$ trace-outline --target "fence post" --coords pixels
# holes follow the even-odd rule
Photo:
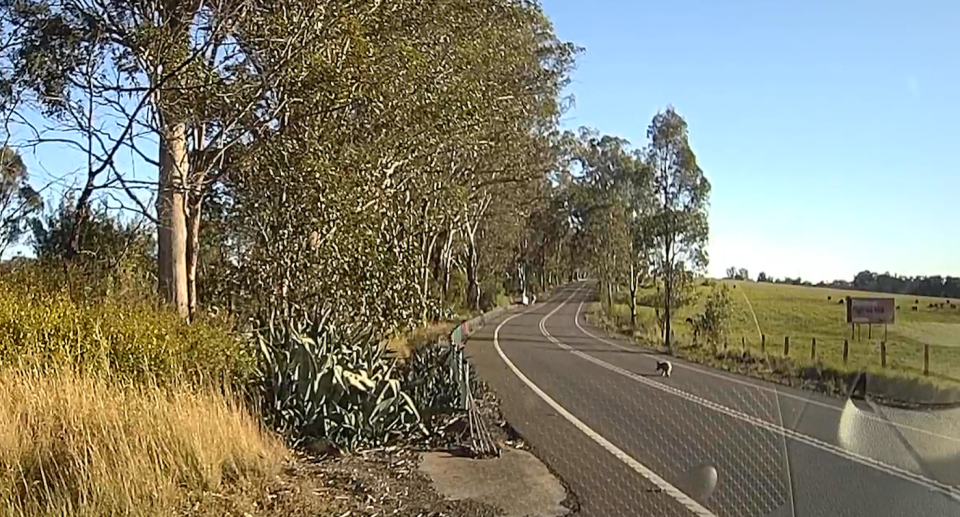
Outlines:
[[[743,336],[742,335],[741,340],[742,350],[745,351],[746,349],[745,337]]]
[[[883,340],[880,342],[881,364],[881,368],[886,368],[887,361],[886,344]]]
[[[783,355],[785,357],[789,356],[789,336],[785,336],[784,339]]]
[[[843,364],[846,365],[848,360],[849,350],[849,344],[847,339],[844,339],[843,344],[843,350],[842,354]]]
[[[449,344],[451,348],[450,353],[450,368],[451,378],[453,382],[459,385],[459,377],[458,356],[457,345],[454,341]]]
[[[461,385],[461,394],[462,406],[464,410],[469,410],[470,381],[470,372],[469,363],[463,360],[463,379]]]
[[[929,375],[929,344],[924,343],[923,348],[923,375]]]
[[[761,352],[765,354],[765,335],[763,334],[761,334]]]
[[[816,357],[816,338],[814,337],[812,339],[811,346],[810,359],[815,361]]]

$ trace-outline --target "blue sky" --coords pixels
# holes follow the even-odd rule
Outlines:
[[[577,104],[564,121],[567,127],[591,126],[643,146],[646,128],[654,113],[671,102],[689,123],[692,145],[713,187],[710,214],[710,274],[721,275],[728,266],[747,267],[754,277],[758,272],[816,280],[852,277],[862,269],[909,274],[960,274],[960,171],[952,151],[960,143],[960,2],[866,0],[677,0],[662,2],[631,0],[541,0],[561,37],[585,47],[570,87]],[[24,156],[36,184],[58,179],[57,190],[80,179],[69,172],[83,168],[83,155],[48,145]],[[141,179],[153,179],[156,172],[125,151],[118,158],[118,167]]]
[[[665,2],[630,0],[542,0],[560,37],[585,47],[570,89],[577,101],[564,123],[571,128],[586,125],[643,145],[647,125],[655,112],[670,103],[688,120],[692,146],[713,187],[710,214],[710,274],[718,275],[731,265],[779,276],[800,276],[810,280],[847,278],[864,269],[909,274],[960,274],[960,170],[954,150],[960,146],[960,1],[818,0],[764,1],[676,0]]]

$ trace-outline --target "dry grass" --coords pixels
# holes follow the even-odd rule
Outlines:
[[[435,343],[442,337],[449,335],[456,326],[454,322],[434,322],[417,328],[410,332],[400,336],[394,337],[388,340],[386,345],[387,349],[393,353],[402,361],[407,360],[418,347],[431,343]]]
[[[259,426],[258,422],[235,398],[212,391],[200,391],[183,388],[123,387],[94,376],[29,374],[8,369],[0,374],[0,516],[41,516],[168,515],[186,512],[219,491],[240,493],[245,486],[255,492],[278,472],[287,453],[282,444]]]
[[[789,357],[798,365],[824,364],[842,371],[871,370],[923,378],[935,383],[945,383],[954,387],[960,383],[960,309],[928,308],[929,304],[937,302],[947,303],[945,299],[909,295],[892,295],[812,287],[724,280],[730,287],[731,314],[727,336],[728,346],[736,351],[745,348],[755,355],[782,355],[786,336],[790,342]],[[870,338],[867,327],[862,329],[862,340],[851,338],[849,325],[844,324],[845,308],[837,301],[846,296],[893,297],[901,309],[896,313],[897,322],[889,327],[886,345],[887,367],[881,367],[880,342],[883,338],[883,327],[873,329]],[[620,293],[610,309],[596,304],[587,308],[598,316],[602,310],[608,326],[643,343],[656,343],[661,340],[654,310],[646,306],[638,307],[637,326],[630,327],[626,293]],[[673,321],[674,337],[678,343],[690,343],[693,339],[691,326],[683,320],[699,313],[710,287],[701,285],[697,302],[678,311]],[[923,376],[923,347],[929,345],[929,376]],[[847,339],[849,347],[848,364],[842,362],[843,341]],[[811,359],[813,340],[816,340],[816,359]],[[914,305],[918,306],[917,312],[909,309]],[[649,296],[652,292],[646,291],[642,295]]]

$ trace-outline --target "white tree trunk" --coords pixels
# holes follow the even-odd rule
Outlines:
[[[187,201],[188,210],[187,215],[187,271],[188,293],[188,311],[191,318],[195,315],[198,303],[197,282],[200,248],[200,242],[202,195],[198,190],[193,190],[191,197]]]
[[[182,123],[164,124],[161,130],[159,184],[157,203],[158,227],[158,287],[160,295],[175,307],[178,313],[185,318],[189,318],[189,303],[187,255],[187,181],[189,166],[187,147],[186,125]]]

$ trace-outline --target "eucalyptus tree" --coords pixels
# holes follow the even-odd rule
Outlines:
[[[311,47],[312,27],[290,19],[281,37],[287,50],[279,59],[267,62],[250,51],[257,42],[248,38],[250,27],[264,26],[265,13],[282,2],[219,0],[168,1],[158,0],[20,0],[2,3],[3,15],[20,39],[8,49],[9,65],[5,94],[31,93],[31,104],[55,122],[55,136],[47,137],[37,131],[37,142],[62,142],[87,154],[85,177],[77,202],[75,233],[69,246],[74,249],[94,192],[106,188],[118,188],[129,197],[130,206],[156,222],[158,291],[186,318],[195,308],[200,221],[204,195],[224,171],[223,165],[232,148],[276,123],[277,114],[271,101],[276,97],[275,79],[282,74],[286,62],[297,57],[298,49]],[[126,149],[157,170],[156,181],[147,194],[155,200],[154,206],[139,193],[143,183],[117,167],[117,154]]]
[[[42,201],[38,192],[30,185],[27,168],[18,152],[12,148],[3,145],[0,149],[0,259],[9,246],[17,243],[29,227],[31,216],[42,209]]]
[[[579,170],[578,174],[580,213],[581,245],[586,251],[591,268],[596,272],[606,292],[607,304],[613,303],[613,286],[619,286],[628,277],[633,258],[631,231],[629,224],[632,213],[628,197],[627,180],[634,165],[628,142],[624,139],[608,135],[601,135],[593,129],[581,128],[574,158]]]
[[[452,2],[411,1],[389,4],[371,1],[368,9],[330,9],[316,13],[313,25],[327,32],[287,68],[277,101],[285,104],[284,118],[274,131],[243,149],[242,161],[234,165],[234,216],[242,238],[244,291],[275,300],[289,299],[298,303],[319,299],[339,305],[341,314],[370,319],[389,330],[422,321],[441,303],[455,261],[470,272],[474,286],[472,305],[478,305],[482,230],[490,210],[509,210],[504,193],[538,175],[547,165],[540,148],[541,134],[554,123],[557,98],[573,55],[568,45],[558,42],[536,6],[505,0],[460,0]],[[283,31],[266,25],[260,29],[265,48],[257,52],[268,57],[281,50],[272,48],[266,35]]]
[[[690,146],[687,122],[670,106],[654,116],[647,132],[649,143],[645,152],[646,163],[650,168],[655,201],[649,221],[654,251],[652,255],[654,269],[662,280],[664,338],[666,347],[671,347],[671,319],[673,311],[684,303],[683,289],[695,272],[706,267],[708,260],[706,249],[708,237],[708,222],[707,215],[710,186]]]

